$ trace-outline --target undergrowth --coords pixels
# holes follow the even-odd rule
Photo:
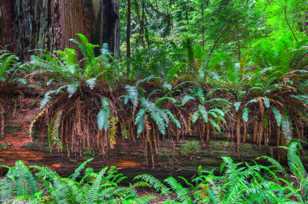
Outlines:
[[[13,203],[50,204],[75,204],[116,203],[133,204],[157,202],[168,204],[184,203],[188,204],[197,203],[215,203],[219,204],[254,203],[275,203],[279,204],[284,203],[308,203],[308,178],[307,173],[301,161],[299,152],[301,148],[300,143],[296,141],[292,141],[288,147],[288,160],[289,168],[285,168],[277,161],[272,158],[265,156],[260,158],[268,164],[263,164],[256,162],[249,162],[236,163],[229,157],[222,157],[223,162],[220,169],[209,171],[202,167],[198,167],[196,175],[193,179],[168,177],[162,181],[150,175],[146,174],[136,176],[129,185],[123,185],[123,181],[128,179],[123,174],[119,173],[115,167],[105,167],[97,172],[91,168],[85,167],[93,160],[90,159],[82,163],[74,172],[70,177],[62,177],[52,170],[46,167],[36,166],[27,166],[21,161],[17,161],[14,167],[1,166],[8,169],[6,176],[0,180],[0,202],[7,204]],[[146,193],[140,194],[141,191]]]

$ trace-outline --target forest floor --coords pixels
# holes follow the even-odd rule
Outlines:
[[[43,163],[48,160],[49,160],[44,152],[40,151],[31,150],[26,146],[32,143],[32,139],[29,135],[29,127],[32,120],[39,111],[38,105],[34,99],[28,98],[23,98],[17,103],[21,104],[20,107],[16,107],[16,110],[9,114],[12,116],[7,122],[6,127],[6,133],[4,137],[0,142],[0,162],[4,163],[7,165],[12,165],[18,160],[23,160],[26,164],[35,163]]]

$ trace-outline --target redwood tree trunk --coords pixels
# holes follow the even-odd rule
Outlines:
[[[1,0],[0,5],[0,47],[9,47],[12,51],[14,46],[18,55],[25,58],[32,54],[35,49],[45,49],[52,50],[72,46],[69,39],[74,37],[76,33],[83,33],[93,42],[99,44],[108,43],[110,49],[115,55],[119,55],[119,19],[118,15],[119,7],[118,0],[30,0]],[[97,2],[100,9],[97,9]]]
[[[0,3],[0,49],[6,49],[13,50],[13,49],[15,46],[13,42],[13,5],[12,0],[1,0]]]

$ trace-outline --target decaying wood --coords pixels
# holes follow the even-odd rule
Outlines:
[[[144,156],[144,152],[143,143],[137,143],[130,141],[123,141],[118,144],[115,149],[104,156],[97,156],[90,165],[92,168],[99,169],[105,166],[115,165],[120,169],[125,172],[137,174],[145,171],[150,172],[159,177],[166,175],[178,175],[188,174],[193,175],[199,165],[201,165],[209,169],[219,166],[222,162],[221,157],[226,156],[230,156],[237,161],[251,161],[262,155],[267,155],[274,156],[276,149],[268,146],[258,147],[257,145],[249,144],[241,144],[241,149],[244,154],[239,154],[236,150],[234,143],[222,140],[212,140],[207,148],[201,150],[189,155],[183,155],[181,152],[181,144],[188,140],[183,141],[176,145],[171,140],[165,142],[162,145],[161,150],[156,157],[156,165],[154,169],[148,165]],[[56,170],[61,174],[68,175],[75,169],[82,160],[77,161],[69,160],[60,154],[50,153],[48,151],[44,152],[40,150],[34,150],[35,146],[29,146],[27,150],[12,151],[10,150],[0,150],[0,161],[13,165],[16,160],[22,159],[28,164],[37,164],[46,165]]]

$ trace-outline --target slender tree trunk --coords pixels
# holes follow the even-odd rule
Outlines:
[[[145,32],[143,31],[145,31],[144,26],[145,28],[145,23],[144,21],[145,17],[143,8],[144,4],[143,0],[140,0],[140,4],[139,6],[138,0],[135,0],[134,3],[135,7],[135,11],[137,15],[137,20],[139,24],[139,42],[144,48],[145,46],[144,36]]]
[[[101,0],[100,3],[100,10],[96,20],[96,24],[98,28],[94,30],[95,40],[96,43],[103,44],[105,43],[108,44],[109,49],[115,56],[119,56],[120,39],[119,18],[119,4],[118,0]]]
[[[205,17],[204,19],[205,13],[205,4],[204,0],[201,0],[200,11],[201,9],[201,36],[202,34],[201,40],[202,38],[201,42],[203,49],[205,46],[205,23],[204,25],[205,21],[204,23]]]
[[[130,66],[131,50],[131,44],[130,40],[131,36],[131,0],[127,0],[127,20],[126,37],[126,41],[127,57],[127,71],[129,74],[130,70]]]

